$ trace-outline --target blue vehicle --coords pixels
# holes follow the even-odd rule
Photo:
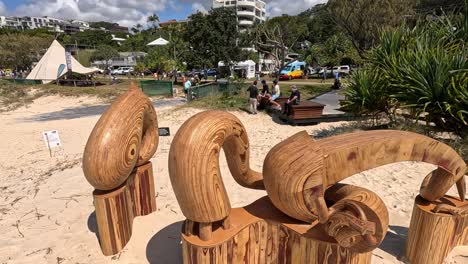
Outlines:
[[[295,61],[288,64],[280,70],[279,79],[282,80],[289,80],[301,78],[305,75],[305,70],[306,72],[307,65],[305,62]]]

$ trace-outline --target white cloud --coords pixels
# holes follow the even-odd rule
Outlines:
[[[192,4],[192,12],[195,13],[199,12],[206,13],[208,12],[207,9],[202,3],[197,2]]]
[[[6,7],[4,3],[2,2],[4,1],[0,1],[0,15],[4,15],[6,12]]]
[[[264,0],[267,4],[267,16],[277,16],[285,14],[295,15],[312,7],[317,4],[325,3],[329,0]],[[182,3],[192,3],[192,10],[197,10],[197,9],[201,10],[202,6],[206,10],[210,9],[212,5],[212,0],[178,0]]]
[[[153,13],[163,12],[170,4],[174,0],[44,0],[38,1],[34,0],[30,0],[26,3],[18,6],[12,13],[19,15],[42,16],[50,16],[67,19],[78,19],[88,21],[106,21],[115,22],[125,26],[132,26],[138,23],[146,23],[146,18]]]
[[[88,21],[104,21],[115,22],[125,26],[132,26],[138,23],[145,24],[148,16],[154,13],[162,14],[166,11],[175,12],[180,12],[183,5],[191,5],[191,10],[194,12],[200,11],[205,12],[211,8],[212,0],[39,0],[28,0],[23,4],[17,6],[15,10],[7,10],[4,4],[4,0],[0,0],[0,15],[8,13],[12,15],[27,16],[49,16],[66,19],[76,19]],[[311,7],[317,4],[327,2],[327,0],[266,0],[267,4],[267,12],[268,16],[277,16],[283,14],[289,14],[294,15]]]
[[[268,16],[278,16],[284,14],[295,15],[312,7],[321,3],[325,3],[329,0],[293,0],[295,1],[287,0],[271,0],[267,2],[267,10]]]

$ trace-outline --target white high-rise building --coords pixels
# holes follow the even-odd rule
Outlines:
[[[238,20],[240,31],[244,30],[251,26],[257,21],[262,22],[266,20],[266,3],[261,0],[213,0],[213,8],[228,7],[235,8]]]

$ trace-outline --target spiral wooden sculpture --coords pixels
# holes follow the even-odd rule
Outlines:
[[[200,223],[210,223],[223,220],[230,214],[231,206],[221,176],[219,168],[219,155],[222,147],[229,154],[228,165],[234,178],[240,185],[250,188],[264,188],[261,174],[250,169],[249,164],[249,142],[245,129],[240,121],[234,116],[228,113],[219,111],[209,111],[194,116],[185,122],[174,138],[169,155],[169,169],[172,185],[182,211],[187,218]]]
[[[131,88],[124,94],[117,99],[101,117],[94,128],[88,140],[83,157],[83,168],[84,174],[89,183],[96,189],[93,194],[101,247],[105,255],[112,255],[118,253],[127,243],[131,237],[133,217],[150,214],[156,210],[152,166],[149,161],[156,151],[158,144],[158,129],[156,112],[149,99],[141,92],[139,88],[132,84]]]
[[[337,184],[342,180],[363,171],[387,164],[402,161],[420,161],[434,164],[439,167],[426,177],[421,187],[420,196],[428,201],[434,201],[443,197],[450,187],[456,183],[462,200],[465,194],[464,179],[466,164],[455,151],[446,145],[424,136],[408,132],[390,131],[359,132],[315,141],[305,132],[298,133],[274,147],[266,157],[263,168],[263,175],[249,168],[249,141],[244,128],[239,120],[231,114],[217,111],[211,111],[198,114],[187,121],[180,129],[174,139],[169,156],[169,170],[172,184],[183,213],[187,218],[183,233],[184,263],[225,263],[231,261],[234,255],[238,259],[231,263],[263,263],[271,261],[283,263],[369,263],[371,251],[382,242],[388,227],[388,212],[382,201],[374,192],[355,186]],[[258,189],[265,188],[269,197],[261,199],[244,208],[231,209],[219,168],[219,154],[222,147],[224,149],[231,173],[237,182],[245,187]]]
[[[298,133],[274,147],[266,157],[263,170],[265,187],[273,204],[283,212],[296,219],[311,223],[318,221],[323,224],[328,222],[336,211],[333,206],[328,209],[325,201],[329,199],[325,192],[329,187],[354,174],[387,164],[403,161],[420,161],[438,165],[437,169],[426,177],[422,185],[420,193],[421,197],[429,201],[440,199],[457,181],[463,185],[466,165],[462,158],[450,147],[442,143],[418,134],[400,131],[370,131],[337,136],[315,141],[305,132]],[[370,236],[365,243],[356,243],[356,250],[370,250],[378,246],[384,237],[386,230],[379,229],[385,233],[376,232]],[[379,227],[386,227],[386,215],[381,214],[378,220],[372,222]],[[379,208],[367,208],[361,204],[361,208],[366,215]],[[349,225],[353,218],[342,218],[341,224]],[[461,200],[465,197],[464,188],[460,188],[460,194]]]

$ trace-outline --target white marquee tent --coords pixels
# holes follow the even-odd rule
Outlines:
[[[166,40],[165,39],[160,37],[160,38],[157,39],[153,41],[146,45],[149,46],[163,46],[168,44],[170,42]]]
[[[53,42],[36,66],[33,69],[26,79],[33,80],[42,80],[44,84],[49,83],[59,78],[67,73],[67,66],[66,58],[65,49],[58,41],[54,40]],[[88,68],[83,66],[74,58],[71,56],[71,64],[72,72],[83,74],[87,74],[91,73],[96,72],[96,69]]]

